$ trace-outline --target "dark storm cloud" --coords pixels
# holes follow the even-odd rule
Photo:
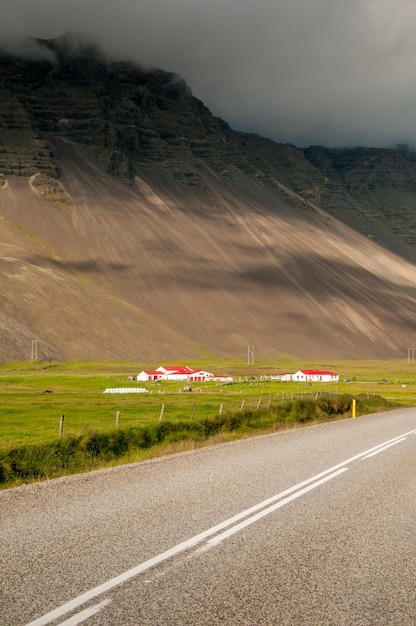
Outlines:
[[[416,92],[416,3],[412,0],[259,0],[212,0],[205,2],[193,0],[3,0],[0,36],[3,42],[13,36],[56,37],[69,30],[82,33],[101,45],[112,55],[128,57],[181,74],[198,97],[216,114],[228,121],[233,128],[256,132],[283,142],[291,142],[300,146],[316,143],[328,145],[391,145],[397,143],[416,144],[416,108],[414,104]],[[33,48],[25,53],[36,54]]]

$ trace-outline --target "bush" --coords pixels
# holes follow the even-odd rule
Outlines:
[[[345,414],[351,411],[352,401],[352,396],[344,394],[346,395],[334,396],[325,396],[318,398],[317,405],[324,415],[330,416],[341,415]]]
[[[282,424],[299,423],[307,423],[317,419],[323,420],[350,415],[352,403],[352,395],[329,395],[316,398],[301,398],[264,409],[230,412],[199,420],[176,422],[164,421],[139,427],[113,431],[108,433],[92,433],[78,437],[71,437],[60,439],[54,443],[37,446],[29,446],[13,449],[0,455],[0,484],[4,485],[21,480],[32,480],[57,476],[66,471],[84,471],[86,465],[118,459],[135,450],[148,449],[154,446],[192,439],[196,441],[206,440],[222,432],[244,432],[277,427]],[[361,414],[392,408],[392,404],[377,396],[373,397],[359,396],[357,400],[357,411]]]
[[[85,451],[93,456],[97,457],[108,452],[109,446],[110,436],[106,433],[95,433],[88,437],[85,443]]]

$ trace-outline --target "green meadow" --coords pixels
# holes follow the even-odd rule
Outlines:
[[[233,377],[233,383],[212,382],[192,384],[192,392],[184,382],[139,383],[128,379],[145,369],[154,368],[156,364],[90,362],[31,362],[12,363],[0,366],[0,464],[3,460],[0,481],[9,486],[33,479],[40,479],[133,460],[207,444],[207,440],[218,441],[313,421],[351,416],[351,398],[357,398],[357,414],[398,406],[410,406],[416,403],[416,365],[405,361],[376,361],[306,362],[285,358],[276,362],[249,364],[236,361],[202,361],[186,364]],[[339,373],[340,381],[336,383],[306,383],[280,382],[269,377],[305,368],[328,369]],[[103,393],[108,387],[146,387],[147,393],[121,394]],[[66,445],[65,454],[71,454],[71,463],[56,460]],[[332,397],[331,405],[323,401],[322,397]],[[42,456],[46,449],[50,458],[47,462]],[[37,469],[32,468],[36,456]]]

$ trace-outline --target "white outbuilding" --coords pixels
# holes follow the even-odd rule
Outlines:
[[[187,366],[161,366],[154,370],[144,370],[137,375],[136,380],[144,382],[167,380],[172,381],[199,382],[217,381],[222,382],[231,382],[234,380],[229,376],[219,376],[201,369],[192,369]]]
[[[305,369],[303,370],[298,370],[297,372],[288,374],[282,374],[281,379],[282,381],[305,382],[339,382],[339,374],[326,370],[319,370]]]

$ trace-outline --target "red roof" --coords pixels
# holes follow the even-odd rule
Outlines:
[[[194,370],[191,369],[187,366],[160,366],[167,372],[168,372],[180,374],[188,374],[193,372]]]
[[[324,370],[309,370],[301,369],[303,370],[299,370],[306,375],[328,375],[335,376],[338,375],[333,372]]]

